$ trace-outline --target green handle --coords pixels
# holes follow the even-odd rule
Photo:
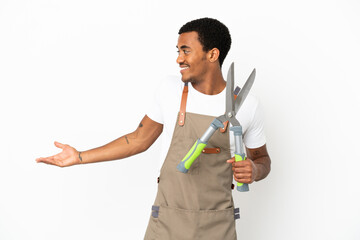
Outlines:
[[[200,139],[198,139],[195,143],[190,150],[178,165],[177,168],[180,172],[187,173],[195,159],[200,155],[207,144],[200,141]]]
[[[237,186],[237,190],[241,192],[244,192],[249,191],[249,188],[247,183],[239,183],[238,181]],[[246,160],[245,154],[244,153],[240,155],[235,153],[235,162]]]

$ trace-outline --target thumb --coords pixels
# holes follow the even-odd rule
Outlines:
[[[230,158],[232,159],[227,160],[227,163],[231,163],[235,162],[235,157]]]
[[[55,140],[54,145],[57,147],[63,149],[65,148],[65,145],[60,143],[56,141]]]

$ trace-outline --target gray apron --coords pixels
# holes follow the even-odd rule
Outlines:
[[[190,149],[196,140],[202,136],[214,118],[213,116],[202,115],[193,113],[185,113],[187,93],[188,88],[186,84],[183,91],[182,102],[170,147],[167,155],[160,172],[160,176],[158,179],[158,191],[145,235],[144,240],[236,240],[235,219],[239,217],[238,212],[234,207],[231,191],[233,187],[232,183],[233,177],[232,166],[225,161],[231,158],[230,150],[229,135],[228,128],[223,132],[217,131],[212,137],[208,143],[206,148],[193,164],[188,173],[185,174],[178,171],[176,167]]]

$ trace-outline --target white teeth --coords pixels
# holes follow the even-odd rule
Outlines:
[[[184,70],[190,68],[188,67],[181,67],[181,70]]]

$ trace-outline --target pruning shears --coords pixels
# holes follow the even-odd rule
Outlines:
[[[207,144],[209,140],[218,128],[224,128],[224,122],[229,121],[231,124],[230,131],[232,131],[234,135],[235,145],[235,160],[236,162],[245,160],[246,158],[243,147],[242,138],[242,127],[238,120],[236,119],[236,115],[248,94],[253,84],[256,74],[256,70],[254,69],[247,80],[243,87],[235,99],[234,93],[234,63],[232,63],[228,71],[227,77],[226,90],[226,110],[225,114],[215,118],[201,138],[197,140],[190,150],[182,160],[177,166],[177,168],[180,172],[187,173],[193,163],[200,154]],[[249,191],[248,184],[244,183],[237,183],[237,190],[242,192]]]

